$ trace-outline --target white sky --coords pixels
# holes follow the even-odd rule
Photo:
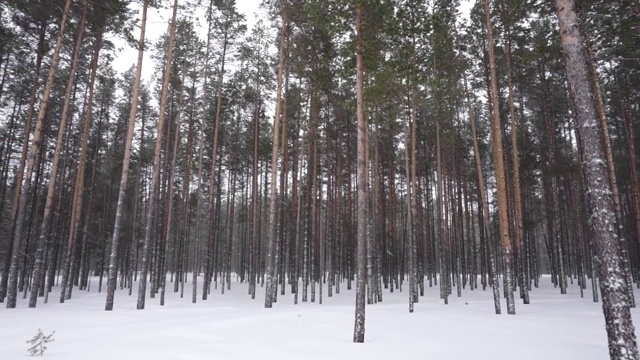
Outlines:
[[[166,2],[164,7],[160,9],[155,9],[149,8],[147,15],[146,44],[152,44],[158,40],[161,35],[167,31],[168,24],[171,14],[172,1],[171,5]],[[132,48],[121,39],[114,39],[113,41],[118,49],[112,65],[117,72],[123,72],[135,65],[137,58],[137,49]],[[245,15],[247,25],[250,29],[256,21],[256,17],[255,13],[259,8],[261,0],[237,0],[236,5],[239,12]],[[143,80],[149,81],[153,75],[154,67],[151,57],[151,51],[146,51],[143,60]],[[204,21],[204,6],[202,12],[196,14],[200,19],[201,35],[203,40],[206,39],[206,24]],[[142,15],[142,5],[137,2],[134,6],[139,10],[138,23]],[[137,27],[132,35],[137,40],[139,37],[139,27]],[[184,11],[178,10],[178,17],[184,15]]]

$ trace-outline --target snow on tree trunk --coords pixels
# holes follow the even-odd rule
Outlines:
[[[357,218],[356,287],[356,306],[355,313],[354,342],[360,343],[364,342],[365,328],[365,305],[367,273],[366,264],[366,247],[368,232],[367,210],[368,198],[368,176],[366,162],[366,137],[367,121],[364,115],[363,52],[364,48],[362,32],[362,25],[363,13],[362,4],[358,3],[356,6],[356,32],[357,36],[356,45],[356,75],[357,107]]]
[[[614,213],[605,166],[604,155],[595,113],[593,98],[589,84],[586,62],[584,57],[582,40],[578,26],[579,22],[575,12],[573,0],[556,0],[556,7],[563,49],[565,54],[567,76],[573,101],[575,106],[577,126],[582,140],[583,166],[587,189],[587,196],[590,212],[590,224],[592,229],[594,246],[596,253],[596,263],[603,301],[603,307],[609,344],[610,359],[638,359],[639,357],[634,325],[632,321],[626,293],[627,292],[620,255],[620,245],[616,234]]]

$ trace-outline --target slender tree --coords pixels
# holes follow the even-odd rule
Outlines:
[[[64,139],[64,134],[67,129],[66,123],[69,117],[69,109],[72,96],[71,95],[74,85],[80,52],[83,42],[88,11],[88,4],[86,0],[84,2],[82,19],[79,28],[71,63],[70,75],[65,92],[65,97],[62,115],[60,120],[54,155],[52,162],[52,168],[49,177],[49,182],[47,190],[46,202],[36,251],[36,261],[34,267],[34,282],[32,289],[29,303],[29,307],[35,307],[37,302],[37,297],[44,268],[44,253],[47,239],[49,236],[49,230],[52,218],[52,211],[54,200],[54,194],[56,187],[56,182],[58,175],[58,170]],[[66,288],[66,283],[63,279],[62,289]],[[63,275],[63,278],[67,277]]]
[[[530,304],[529,296],[527,288],[525,284],[524,259],[522,197],[518,140],[518,128],[515,101],[513,78],[512,42],[511,37],[511,20],[505,9],[502,10],[502,18],[505,28],[504,40],[506,72],[507,79],[508,93],[509,115],[511,131],[511,156],[513,176],[512,181],[512,191],[514,203],[513,220],[514,225],[513,229],[518,267],[518,282],[520,286],[520,293],[524,304]]]
[[[481,231],[485,240],[488,244],[487,248],[489,255],[489,273],[491,277],[491,282],[494,301],[494,307],[496,314],[501,314],[500,295],[498,285],[498,273],[496,263],[494,247],[494,242],[490,237],[490,229],[489,209],[481,157],[478,139],[476,121],[476,117],[470,102],[465,76],[464,80],[465,84],[465,92],[467,96],[469,120],[471,130],[471,134],[473,146],[479,197],[479,209],[482,215]]]
[[[198,142],[198,177],[195,195],[196,220],[195,225],[194,247],[192,283],[192,303],[196,303],[197,299],[197,280],[199,271],[198,252],[200,245],[199,241],[200,235],[200,230],[202,226],[201,213],[201,208],[202,181],[203,177],[205,141],[204,120],[208,113],[208,97],[209,65],[213,32],[212,26],[213,22],[213,1],[211,1],[208,7],[207,14],[207,41],[205,47],[204,63],[202,71],[204,77],[203,81],[202,110],[201,129]]]
[[[509,234],[509,226],[507,202],[507,192],[504,159],[502,139],[502,130],[500,112],[500,106],[498,98],[498,90],[497,75],[495,55],[495,46],[493,34],[493,27],[491,13],[491,0],[485,0],[484,5],[486,20],[488,50],[489,54],[488,58],[489,62],[491,87],[491,108],[492,130],[493,152],[496,176],[498,201],[499,228],[504,264],[505,287],[504,291],[507,299],[507,313],[512,315],[515,314],[515,307],[513,293],[513,286],[511,258],[511,240]]]
[[[172,236],[174,199],[174,180],[176,176],[176,166],[178,155],[178,150],[180,146],[180,138],[182,115],[184,104],[184,85],[187,68],[186,61],[182,60],[182,75],[180,81],[180,88],[178,98],[178,106],[175,121],[175,131],[172,154],[170,161],[171,162],[169,170],[167,195],[168,199],[167,210],[167,216],[165,234],[163,241],[164,251],[164,258],[161,262],[159,274],[160,278],[159,283],[161,295],[160,301],[160,305],[164,305],[166,289],[167,266],[168,254],[170,247],[170,240]]]
[[[271,308],[274,301],[275,301],[277,282],[276,274],[277,264],[276,260],[277,256],[276,222],[277,210],[276,205],[278,200],[277,181],[278,170],[280,151],[280,131],[282,111],[283,83],[286,53],[287,19],[287,0],[283,0],[280,5],[280,9],[282,18],[282,25],[280,33],[279,59],[277,80],[275,116],[273,130],[273,139],[271,165],[270,200],[269,211],[266,226],[266,240],[267,245],[266,256],[266,285],[265,308]]]
[[[24,180],[20,187],[20,194],[14,228],[12,253],[8,279],[7,298],[7,308],[15,308],[17,299],[18,262],[21,254],[23,237],[23,226],[29,192],[31,187],[31,180],[35,166],[36,158],[40,152],[42,142],[44,122],[50,98],[61,50],[64,35],[67,24],[67,20],[71,9],[72,0],[67,0],[65,6],[61,20],[59,31],[45,87],[42,97],[37,118],[34,137],[31,147],[27,166],[25,170]],[[24,135],[28,137],[29,133]]]
[[[129,176],[132,146],[139,97],[143,58],[144,53],[147,12],[149,4],[149,0],[143,0],[140,36],[138,42],[138,55],[133,89],[132,100],[128,123],[123,162],[123,167],[118,194],[118,201],[116,207],[116,215],[111,245],[107,290],[107,296],[105,308],[108,311],[113,310],[113,305],[115,293],[118,267],[117,266],[118,247],[122,229],[122,222],[124,207],[125,197]]]
[[[153,161],[153,171],[151,183],[151,190],[147,207],[145,231],[142,257],[137,306],[138,311],[145,308],[146,292],[147,276],[149,269],[149,253],[154,223],[154,214],[157,210],[158,192],[160,177],[160,155],[162,148],[165,118],[168,99],[169,81],[171,77],[171,71],[176,29],[177,19],[178,0],[174,0],[172,18],[169,33],[169,39],[164,66],[165,66],[164,74],[160,98],[160,109],[157,130],[157,135]]]
[[[33,73],[28,109],[24,127],[24,135],[22,145],[21,154],[16,175],[15,183],[19,188],[23,183],[30,141],[30,135],[32,131],[33,119],[37,99],[37,95],[41,80],[40,77],[44,58],[48,50],[46,41],[47,29],[49,25],[50,18],[49,14],[39,10],[40,7],[27,7],[25,13],[24,20],[19,20],[19,24],[28,28],[31,26],[31,17],[38,32],[37,38],[35,66]],[[9,272],[12,261],[12,251],[10,250],[5,253],[4,266],[0,281],[0,302],[4,301],[5,296],[7,296]],[[15,235],[15,227],[18,210],[21,191],[15,191],[13,197],[10,222],[11,230],[9,248],[13,250]]]
[[[357,107],[357,234],[356,259],[357,263],[356,270],[356,301],[354,334],[353,341],[357,343],[364,343],[365,327],[365,304],[367,275],[366,248],[368,233],[368,216],[367,212],[368,202],[368,176],[366,159],[368,151],[366,137],[368,124],[364,112],[364,72],[363,61],[364,41],[362,30],[364,18],[362,1],[356,0],[355,4],[356,44],[356,79]]]
[[[209,227],[208,236],[207,259],[205,273],[205,278],[203,282],[203,299],[206,299],[209,291],[211,276],[212,278],[214,260],[212,257],[212,252],[215,246],[215,237],[218,230],[218,222],[216,217],[215,198],[216,200],[215,192],[217,189],[216,177],[219,175],[217,171],[217,165],[220,131],[222,119],[225,66],[229,49],[239,34],[244,32],[246,28],[242,23],[244,17],[237,13],[235,6],[235,0],[224,0],[216,3],[221,13],[220,32],[222,50],[220,57],[217,84],[216,112],[215,110],[211,171],[210,176],[209,203],[208,211],[209,215]],[[211,34],[211,25],[209,31]]]

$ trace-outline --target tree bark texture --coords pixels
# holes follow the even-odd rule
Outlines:
[[[597,259],[596,263],[603,301],[603,307],[609,344],[610,359],[639,359],[636,337],[626,293],[626,286],[620,256],[620,245],[616,235],[614,211],[610,193],[603,150],[590,87],[581,34],[578,25],[579,21],[575,12],[573,0],[556,0],[556,8],[559,21],[560,34],[565,57],[567,76],[575,108],[578,130],[582,139],[583,169],[586,181],[588,203],[590,210],[590,220]]]
[[[363,5],[357,0],[356,7],[356,75],[357,109],[357,235],[356,258],[356,306],[355,313],[354,342],[359,343],[364,342],[365,330],[365,306],[367,274],[366,261],[366,247],[368,235],[368,221],[367,217],[368,197],[368,176],[366,160],[367,156],[366,135],[368,124],[364,112],[364,76],[363,61],[364,41],[362,32],[363,14]]]
[[[505,293],[507,301],[507,314],[515,314],[515,307],[512,286],[513,280],[512,275],[511,256],[511,240],[509,235],[508,204],[503,148],[501,124],[498,95],[498,89],[493,30],[493,26],[491,20],[491,0],[484,0],[487,34],[491,88],[492,128],[493,154],[495,166],[497,189],[500,241],[501,239],[502,250],[504,261]]]

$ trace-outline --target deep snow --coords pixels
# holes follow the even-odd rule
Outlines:
[[[426,359],[546,359],[607,359],[608,355],[605,327],[600,303],[592,303],[590,288],[581,299],[575,282],[564,296],[551,285],[549,278],[542,278],[540,288],[531,291],[531,305],[516,304],[517,316],[495,315],[491,290],[464,290],[461,299],[451,295],[448,306],[439,300],[439,287],[426,288],[413,314],[408,313],[408,292],[384,292],[384,302],[367,306],[365,344],[352,344],[354,317],[355,293],[342,285],[340,294],[328,298],[324,287],[323,304],[307,302],[294,305],[292,295],[279,296],[273,309],[264,309],[264,288],[258,288],[255,301],[247,295],[247,285],[233,282],[230,290],[221,295],[220,288],[212,290],[208,300],[191,303],[191,285],[186,283],[184,299],[169,286],[164,307],[159,306],[159,295],[154,299],[146,299],[146,310],[136,310],[136,293],[129,297],[126,290],[116,292],[114,311],[104,311],[106,292],[98,293],[95,278],[90,292],[74,290],[72,299],[63,304],[58,304],[59,288],[55,288],[46,305],[40,297],[37,309],[27,309],[27,301],[20,299],[16,309],[6,309],[4,304],[0,305],[0,358],[8,360],[28,358],[26,341],[32,338],[40,327],[46,335],[55,330],[55,341],[49,344],[44,356],[53,359],[77,360],[174,359],[263,359],[294,360],[307,359],[391,360],[403,358]],[[640,323],[640,313],[634,308],[632,312],[635,324]],[[507,305],[502,301],[503,314]]]

